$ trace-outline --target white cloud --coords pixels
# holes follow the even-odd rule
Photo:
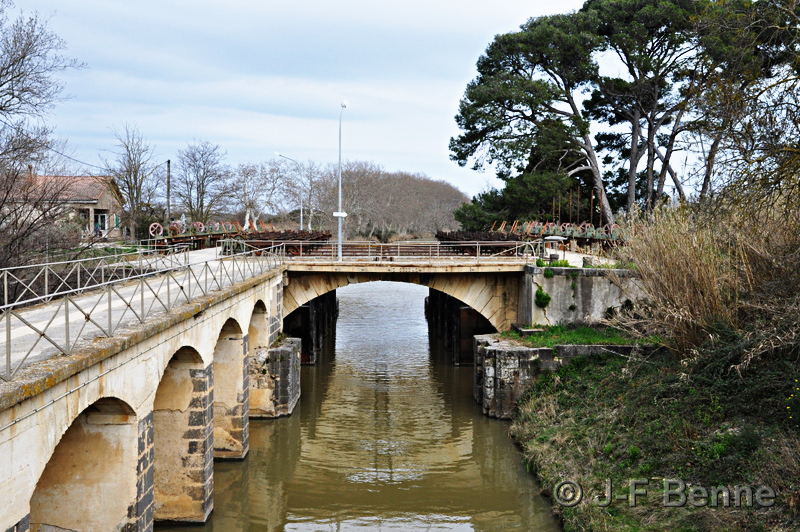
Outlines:
[[[344,152],[347,159],[370,159],[390,169],[420,172],[449,181],[471,195],[485,188],[492,176],[461,168],[449,160],[447,142],[457,131],[453,118],[466,83],[474,76],[475,61],[495,34],[514,30],[531,16],[579,8],[580,1],[562,5],[518,0],[441,2],[415,0],[371,2],[360,0],[285,2],[225,1],[202,0],[115,2],[101,1],[18,0],[18,7],[48,15],[51,27],[68,42],[69,53],[86,62],[89,68],[64,76],[69,100],[57,106],[51,118],[59,134],[68,138],[73,154],[92,163],[113,146],[113,128],[129,123],[137,125],[166,159],[191,140],[201,139],[219,143],[226,149],[231,163],[267,158],[276,150],[291,153],[294,158],[335,161],[339,102],[345,97],[352,105],[345,113]]]

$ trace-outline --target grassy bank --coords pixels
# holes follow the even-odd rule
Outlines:
[[[538,475],[545,490],[551,490],[559,481],[572,480],[582,484],[584,501],[573,507],[559,506],[554,500],[554,510],[563,517],[565,530],[800,530],[800,428],[796,414],[800,414],[800,361],[796,352],[774,357],[740,375],[729,368],[741,356],[730,349],[689,367],[673,354],[659,353],[642,360],[629,360],[614,355],[578,360],[554,373],[542,375],[520,405],[511,431],[522,446],[531,469]],[[771,486],[777,493],[774,506],[767,508],[662,507],[663,478],[680,479],[692,485],[708,488],[719,486]],[[606,479],[611,479],[616,495],[626,496],[630,479],[646,479],[649,494],[633,508],[623,499],[603,508],[590,499],[606,492]]]
[[[621,331],[612,327],[591,326],[566,326],[558,325],[554,326],[534,326],[543,330],[525,337],[512,330],[501,333],[501,337],[515,341],[530,347],[552,347],[558,345],[630,345],[648,343],[659,343],[659,339],[655,337],[636,338],[628,335]]]

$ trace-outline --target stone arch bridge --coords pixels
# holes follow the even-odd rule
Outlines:
[[[453,265],[432,264],[423,266],[375,265],[341,266],[337,264],[289,263],[286,269],[286,284],[283,294],[284,311],[287,315],[304,304],[333,290],[352,284],[379,281],[405,282],[425,286],[447,294],[472,308],[484,317],[498,330],[508,329],[517,319],[519,289],[523,275],[524,264],[482,264]]]
[[[0,355],[6,354],[0,398],[0,529],[18,532],[50,526],[68,530],[152,530],[154,520],[204,522],[213,508],[213,460],[242,458],[248,453],[248,425],[250,417],[290,413],[299,388],[283,411],[275,408],[280,383],[259,369],[257,383],[253,381],[253,361],[260,360],[281,332],[283,316],[310,300],[347,284],[380,280],[409,282],[432,287],[471,306],[502,330],[530,310],[531,279],[541,280],[541,271],[526,269],[526,260],[482,261],[477,259],[377,264],[368,262],[294,261],[247,252],[234,256],[185,260],[155,265],[156,258],[125,262],[120,274],[115,264],[74,267],[47,288],[56,271],[45,269],[34,274],[4,271],[5,281],[24,279],[22,295],[7,302],[0,317]],[[62,284],[77,277],[78,286]],[[36,284],[45,278],[44,291]]]

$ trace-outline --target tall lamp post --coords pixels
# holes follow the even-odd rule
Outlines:
[[[276,153],[277,156],[288,160],[296,164],[299,172],[302,177],[302,166],[297,160],[277,152]],[[300,198],[300,231],[304,230],[303,229],[303,216],[304,212],[303,207],[303,195],[301,191]]]
[[[341,171],[342,159],[342,118],[343,112],[347,107],[347,103],[343,101],[340,105],[339,128],[339,146],[338,169],[338,211],[333,213],[333,216],[338,219],[338,234],[337,257],[340,263],[342,260],[343,219],[348,215],[342,210],[342,175]]]

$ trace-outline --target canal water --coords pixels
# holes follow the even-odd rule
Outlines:
[[[276,420],[252,420],[250,424],[250,452],[244,461],[215,463],[215,509],[204,527],[156,527],[161,530],[209,531],[280,530],[304,531],[351,530],[405,530],[546,531],[558,529],[531,475],[525,471],[520,454],[507,435],[508,423],[484,418],[471,396],[472,367],[455,367],[438,361],[436,353],[430,353],[424,304],[427,288],[408,284],[376,282],[349,286],[338,290],[339,312],[334,360],[302,369],[302,397],[293,415]]]

